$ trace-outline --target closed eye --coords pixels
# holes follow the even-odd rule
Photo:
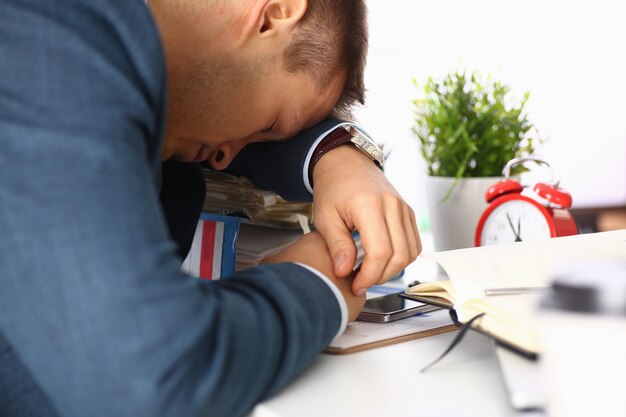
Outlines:
[[[269,127],[264,129],[259,132],[263,133],[267,133],[271,132],[274,128],[276,124],[277,119],[275,119],[273,123]]]

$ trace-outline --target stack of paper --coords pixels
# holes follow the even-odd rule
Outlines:
[[[224,215],[234,215],[246,217],[253,223],[277,227],[298,228],[304,228],[306,232],[312,220],[312,204],[307,202],[288,202],[273,192],[262,190],[256,187],[247,179],[211,170],[203,169],[206,183],[206,196],[203,209],[204,212]]]

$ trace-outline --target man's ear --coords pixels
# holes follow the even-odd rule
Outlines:
[[[275,35],[285,30],[289,31],[295,27],[305,14],[308,4],[307,0],[269,0],[265,5],[258,17],[257,33],[267,36]]]
[[[232,142],[226,142],[219,145],[209,156],[208,161],[212,168],[216,170],[222,170],[228,167],[237,154],[240,152],[247,143],[242,141],[234,141]]]

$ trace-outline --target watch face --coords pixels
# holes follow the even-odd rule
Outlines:
[[[502,203],[493,209],[485,220],[481,233],[480,240],[480,245],[488,245],[542,239],[551,237],[551,230],[549,222],[544,210],[531,202],[521,199],[513,199]]]

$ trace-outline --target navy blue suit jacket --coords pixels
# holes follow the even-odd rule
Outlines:
[[[169,235],[159,198],[161,182],[161,151],[166,91],[164,59],[156,28],[144,1],[66,0],[3,0],[0,4],[0,414],[18,416],[16,386],[26,376],[32,377],[32,398],[48,398],[52,410],[62,416],[238,416],[247,413],[257,401],[270,396],[303,370],[338,331],[341,319],[339,306],[330,288],[312,272],[291,263],[254,268],[223,281],[204,282],[182,274],[175,244]],[[258,182],[291,197],[307,195],[299,179],[302,169],[287,154],[303,160],[316,129],[291,144],[246,150],[237,164]],[[282,174],[263,172],[268,165],[284,167]],[[265,161],[256,167],[254,159]],[[262,152],[265,159],[253,156]]]

